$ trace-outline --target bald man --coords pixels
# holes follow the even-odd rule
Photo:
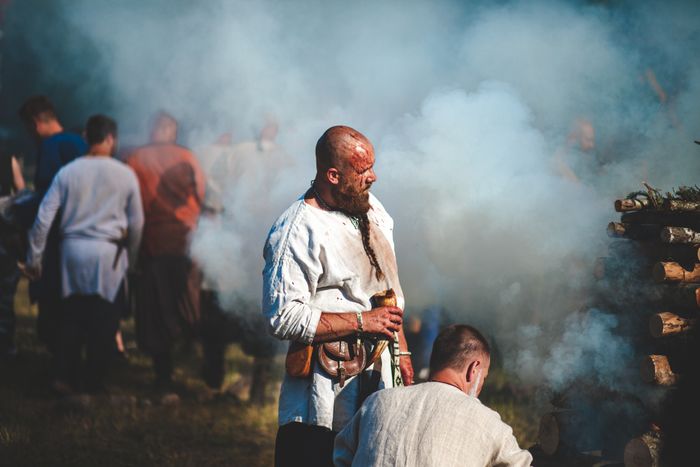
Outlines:
[[[407,352],[402,326],[404,299],[398,277],[393,241],[393,221],[382,205],[368,190],[376,180],[374,148],[364,135],[347,126],[333,126],[323,134],[316,145],[316,177],[310,189],[287,209],[273,225],[264,248],[263,312],[275,337],[295,343],[316,345],[344,340],[350,344],[379,336],[389,339],[398,336],[401,350]],[[285,374],[279,404],[279,428],[276,441],[275,464],[279,466],[305,465],[310,466],[331,466],[334,436],[345,426],[359,408],[365,395],[373,390],[394,386],[389,351],[385,349],[377,362],[356,376],[347,378],[329,373],[320,366],[316,358],[312,359],[310,374],[302,377]],[[372,307],[369,300],[375,293],[393,288],[397,295],[397,307]],[[413,382],[413,371],[408,356],[402,356],[399,368],[405,384]]]

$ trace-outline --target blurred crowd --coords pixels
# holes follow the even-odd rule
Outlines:
[[[20,164],[14,156],[3,156],[0,165],[0,217],[2,237],[0,244],[1,291],[0,308],[0,359],[16,359],[14,298],[21,272],[30,280],[29,295],[38,308],[37,336],[52,356],[51,389],[60,395],[106,392],[105,381],[113,358],[127,355],[119,324],[133,314],[138,347],[152,359],[155,389],[166,394],[175,393],[173,353],[177,343],[199,340],[203,351],[202,378],[213,391],[220,391],[224,382],[226,346],[236,341],[254,361],[249,399],[259,404],[266,400],[269,369],[279,346],[271,344],[260,313],[236,314],[220,308],[215,284],[205,281],[199,266],[191,259],[190,248],[200,217],[215,218],[223,213],[222,197],[226,187],[241,177],[263,177],[261,167],[283,167],[285,156],[276,143],[277,125],[271,117],[264,125],[257,140],[233,144],[230,135],[223,135],[213,144],[202,149],[199,156],[178,143],[178,120],[163,111],[153,116],[148,144],[118,152],[118,123],[106,115],[90,116],[81,134],[65,130],[51,101],[46,96],[33,96],[23,104],[18,114],[38,147],[32,189],[27,189]]]

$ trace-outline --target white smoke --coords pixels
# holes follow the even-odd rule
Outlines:
[[[512,363],[525,383],[533,385],[543,385],[554,390],[561,391],[577,380],[584,381],[588,384],[596,383],[609,388],[619,390],[627,389],[633,379],[626,376],[637,367],[632,344],[616,332],[619,324],[616,316],[592,309],[584,313],[575,313],[568,316],[565,320],[562,333],[558,339],[549,343],[546,349],[539,342],[547,337],[540,327],[532,325],[522,327],[518,332],[519,352]]]
[[[409,313],[433,304],[444,305],[463,321],[482,326],[500,345],[516,329],[540,329],[538,338],[508,341],[525,368],[540,368],[554,360],[551,337],[561,335],[562,318],[577,310],[590,284],[593,260],[603,252],[605,224],[613,217],[612,200],[638,188],[642,179],[664,188],[697,182],[700,156],[692,140],[700,130],[700,66],[695,62],[700,44],[697,4],[651,2],[604,5],[575,2],[341,2],[151,1],[62,0],[65,17],[103,57],[96,76],[85,66],[85,86],[105,85],[125,133],[145,140],[145,122],[153,111],[164,107],[181,119],[189,134],[188,145],[197,149],[213,142],[221,132],[232,130],[237,141],[253,138],[265,115],[272,112],[280,123],[280,142],[293,164],[265,187],[248,180],[230,184],[223,198],[226,210],[222,219],[202,221],[192,248],[208,277],[224,289],[223,303],[259,302],[262,249],[266,233],[278,214],[305,191],[314,175],[313,147],[317,139],[328,126],[346,123],[362,131],[376,144],[378,177],[375,192],[395,219],[397,255]],[[567,369],[579,375],[578,358],[592,349],[574,333],[563,336],[567,365],[555,364],[548,381],[559,384]],[[584,153],[566,142],[574,121],[587,118],[596,130],[596,150]],[[606,315],[569,325],[581,332],[605,336],[595,342],[622,344],[609,336],[612,324],[594,325]],[[553,158],[561,150],[582,179],[578,184],[562,177]],[[662,103],[646,78],[651,69],[669,97]],[[251,198],[264,203],[253,210]]]

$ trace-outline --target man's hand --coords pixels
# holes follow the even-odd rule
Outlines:
[[[18,268],[22,274],[32,281],[35,281],[39,279],[41,275],[41,270],[37,267],[33,267],[25,263],[17,262]]]
[[[379,307],[363,313],[363,332],[370,334],[381,335],[392,340],[394,339],[394,332],[398,332],[401,328],[403,312],[399,307]]]
[[[405,386],[412,385],[414,382],[414,372],[411,361],[410,356],[401,356],[399,366],[402,378]]]

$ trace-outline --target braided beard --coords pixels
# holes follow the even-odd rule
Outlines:
[[[364,250],[369,260],[370,264],[375,269],[375,276],[377,280],[382,280],[384,275],[370,241],[370,223],[367,214],[370,208],[369,195],[369,186],[365,191],[358,192],[342,181],[336,186],[332,186],[331,190],[338,209],[349,216],[358,219],[358,227],[360,231]]]

